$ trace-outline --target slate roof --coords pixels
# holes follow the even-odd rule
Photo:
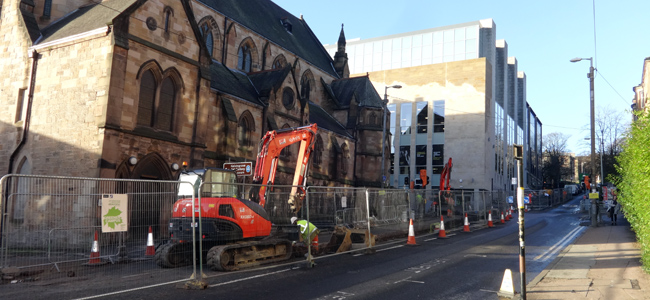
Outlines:
[[[104,27],[125,10],[138,1],[136,0],[107,0],[100,3],[82,7],[50,25],[42,30],[42,38],[37,42],[40,44],[86,32]]]
[[[225,15],[229,18],[261,35],[274,43],[316,66],[336,78],[340,78],[333,67],[331,57],[311,30],[305,21],[294,16],[276,4],[269,0],[196,0]],[[284,17],[292,24],[292,33],[287,32],[281,22]],[[262,45],[257,45],[257,47],[262,47]]]
[[[288,75],[291,69],[292,68],[288,65],[281,69],[268,70],[259,72],[251,73],[247,74],[257,89],[260,96],[264,96],[268,97],[271,91],[280,87]]]
[[[238,71],[231,70],[220,63],[214,61],[210,67],[211,75],[211,88],[224,93],[229,94],[258,105],[264,105],[259,99],[259,95],[255,87],[247,75]]]
[[[340,123],[332,116],[315,103],[309,101],[309,123],[316,123],[319,128],[322,128],[350,138],[354,137],[346,130],[344,126]]]
[[[365,107],[371,107],[382,108],[382,100],[367,76],[361,76],[363,77],[346,78],[333,81],[330,85],[331,88],[336,97],[336,99],[341,107],[345,108],[349,107],[352,97],[356,95],[356,100],[360,101],[359,105]]]

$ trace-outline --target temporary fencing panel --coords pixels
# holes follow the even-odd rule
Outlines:
[[[91,275],[98,273],[120,276],[160,271],[152,254],[169,236],[169,222],[173,204],[177,198],[179,187],[184,184],[192,191],[192,184],[168,181],[82,178],[21,175],[5,175],[0,181],[3,214],[1,220],[0,266],[18,268],[21,274],[29,274],[40,279]],[[188,278],[192,275],[192,269],[180,268],[150,280],[170,280]],[[193,261],[188,260],[189,267]]]

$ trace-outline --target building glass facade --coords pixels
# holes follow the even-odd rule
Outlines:
[[[365,40],[347,41],[346,49],[349,59],[349,66],[351,74],[402,68],[416,66],[479,58],[479,43],[478,39],[479,25],[471,25],[457,28],[424,30],[412,33]],[[337,47],[330,47],[326,47],[330,55],[334,56]]]

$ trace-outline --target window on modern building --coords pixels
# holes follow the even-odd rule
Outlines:
[[[173,116],[174,106],[176,94],[176,88],[174,83],[171,78],[167,77],[162,83],[160,93],[159,105],[156,111],[155,125],[154,128],[168,131],[172,131],[173,121]]]
[[[241,45],[238,51],[238,69],[245,72],[251,72],[252,57],[251,56],[251,49],[249,45],[245,43],[245,44]]]
[[[252,134],[254,127],[252,117],[249,112],[245,112],[239,121],[237,134],[239,146],[242,148],[247,148],[252,146]]]
[[[146,70],[143,74],[140,80],[140,88],[138,110],[137,124],[143,126],[149,126],[149,127],[153,125],[153,114],[155,102],[155,94],[157,86],[156,84],[156,80],[151,70]]]
[[[434,132],[444,132],[445,120],[445,103],[444,99],[439,101],[434,101]]]
[[[288,87],[285,87],[283,91],[282,103],[287,110],[289,110],[293,109],[295,101],[294,93],[292,89]]]
[[[416,105],[417,121],[416,119],[417,125],[417,133],[427,133],[428,113],[428,103],[426,102],[417,102]]]
[[[402,135],[407,135],[411,134],[412,116],[412,103],[402,103],[401,105],[400,122],[400,130]]]
[[[444,145],[440,144],[434,144],[436,145],[432,145],[432,174],[440,174],[444,165]]]
[[[314,145],[313,161],[313,165],[318,168],[319,168],[322,163],[323,145],[323,141],[319,134],[316,138],[315,147]]]
[[[16,104],[16,110],[15,121],[16,123],[21,121],[24,120],[25,115],[26,103],[25,103],[27,98],[26,95],[26,88],[20,88],[18,92],[18,98]]]

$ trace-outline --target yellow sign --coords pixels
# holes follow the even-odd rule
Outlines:
[[[101,209],[102,231],[103,233],[110,232],[126,232],[128,228],[127,216],[128,208],[128,198],[127,194],[103,194],[101,201]]]
[[[589,193],[589,199],[599,199],[599,193]]]

